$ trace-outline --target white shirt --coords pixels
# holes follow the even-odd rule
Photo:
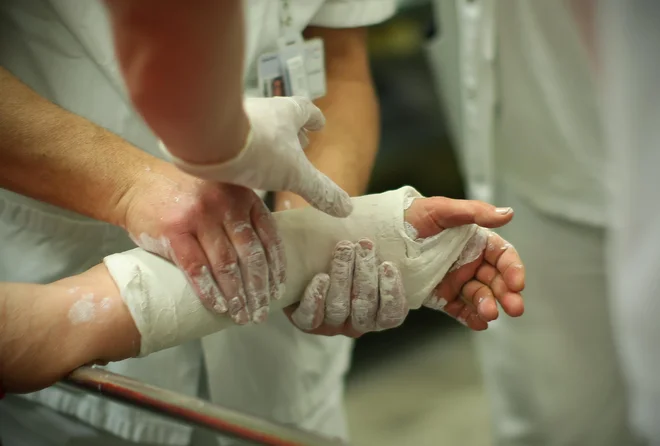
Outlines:
[[[454,3],[436,0],[436,13],[441,23],[439,41],[430,49],[443,52],[436,63],[443,71],[444,77],[438,80],[446,96],[451,99],[453,90],[460,91],[460,102],[455,99],[448,113],[458,115],[451,118],[457,136],[470,197],[492,202],[496,179],[506,184],[542,211],[587,224],[603,225],[605,221],[604,152],[595,91],[591,78],[586,46],[580,36],[568,1],[458,0]],[[445,59],[452,51],[445,49],[449,44],[458,47],[453,60]],[[457,66],[452,72],[447,65]],[[442,38],[447,40],[442,48]]]
[[[109,23],[101,2],[73,0],[5,0],[0,5],[0,63],[34,90],[57,104],[118,134],[147,152],[160,157],[155,137],[130,105],[115,58]],[[351,341],[338,338],[324,338],[303,343],[287,331],[280,334],[272,337],[279,343],[264,343],[264,348],[275,350],[293,344],[291,350],[268,366],[255,367],[242,373],[257,390],[264,387],[264,374],[273,374],[272,368],[297,367],[290,374],[290,380],[298,380],[303,372],[312,382],[279,384],[286,389],[273,388],[268,394],[288,393],[289,399],[282,402],[284,412],[311,413],[310,407],[322,406],[327,396],[326,382],[336,382],[325,375],[343,375],[348,365]],[[114,403],[55,389],[48,389],[32,395],[34,399],[129,440],[160,444],[188,444],[191,429]],[[111,364],[109,368],[161,386],[188,394],[196,394],[203,350],[197,341],[141,359]],[[309,25],[332,27],[352,27],[372,25],[394,14],[396,4],[394,0],[290,0],[294,30],[301,31]],[[245,0],[247,26],[246,87],[254,86],[254,61],[259,54],[274,50],[280,33],[279,2],[274,0]],[[5,198],[25,209],[35,209],[59,219],[59,226],[87,221],[84,217],[0,189],[0,199]],[[34,244],[40,243],[38,235],[22,237],[25,264],[39,265],[42,258],[29,259]],[[249,337],[270,336],[263,327],[261,331],[248,330],[249,334],[242,342],[252,345]],[[242,345],[229,346],[245,355],[250,346]],[[250,355],[277,356],[276,351],[260,353],[253,348]],[[69,264],[63,274],[68,275],[81,272]],[[40,276],[36,266],[32,280],[39,282],[48,279]],[[54,261],[70,262],[73,256],[62,256]],[[44,240],[52,239],[54,230],[44,227],[49,234]],[[75,253],[79,258],[99,253]],[[20,223],[13,230],[23,231]],[[287,376],[287,369],[279,374]]]

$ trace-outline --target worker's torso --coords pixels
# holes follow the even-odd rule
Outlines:
[[[340,337],[326,338],[303,335],[282,316],[273,316],[267,327],[243,329],[244,336],[232,333],[225,338],[207,341],[215,348],[208,349],[196,342],[152,355],[147,358],[110,364],[109,369],[163,387],[191,395],[197,395],[203,347],[209,362],[224,362],[224,381],[217,376],[209,377],[210,393],[222,396],[225,404],[265,416],[274,416],[286,423],[312,416],[332,389],[337,389],[348,366],[351,341]],[[64,108],[112,131],[147,152],[160,157],[155,137],[129,103],[115,57],[108,18],[101,1],[57,0],[4,0],[0,6],[0,63],[38,93]],[[0,280],[46,282],[84,271],[113,252],[129,249],[133,246],[121,229],[0,189],[0,239],[4,241],[0,264]],[[162,418],[76,392],[49,389],[33,394],[30,398],[128,439],[156,444],[187,444],[191,435],[188,427],[171,423]],[[247,25],[246,88],[255,85],[254,62],[259,53],[276,49],[280,30],[279,2],[274,0],[245,0]],[[327,1],[323,0],[290,0],[294,29],[302,31]],[[232,357],[213,358],[224,354]]]
[[[589,224],[604,224],[604,156],[595,89],[592,80],[586,46],[582,40],[569,1],[545,2],[522,2],[514,0],[458,0],[451,2],[436,0],[436,17],[440,22],[438,42],[433,47],[436,69],[443,77],[438,79],[458,144],[471,198],[491,200],[496,177],[508,183],[519,193],[543,211]]]
[[[553,2],[524,2],[513,0],[497,1],[496,15],[498,38],[497,84],[498,90],[498,114],[496,118],[495,145],[497,174],[540,209],[586,223],[604,225],[605,193],[604,172],[605,152],[592,69],[586,44],[579,31],[577,19],[569,1]]]

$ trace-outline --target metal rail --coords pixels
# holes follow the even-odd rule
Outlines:
[[[271,446],[336,446],[345,444],[337,440],[333,440],[308,432],[261,419],[212,404],[203,400],[146,384],[99,368],[81,367],[72,373],[63,381],[64,385],[71,386],[174,419],[178,421],[183,421],[222,434]]]

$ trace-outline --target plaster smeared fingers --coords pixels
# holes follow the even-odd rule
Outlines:
[[[510,290],[518,293],[524,289],[525,281],[525,272],[523,263],[516,249],[499,235],[493,232],[489,234],[486,249],[484,253],[486,261],[497,268],[504,280]]]
[[[261,200],[257,200],[251,211],[251,216],[254,227],[265,249],[269,272],[270,299],[278,300],[283,296],[285,288],[286,276],[286,261],[285,252],[282,240],[277,231],[275,220],[272,214]]]
[[[490,289],[494,297],[498,299],[507,293],[509,290],[501,275],[497,269],[490,264],[484,263],[478,267],[475,276],[476,279],[482,283],[486,284]]]
[[[432,198],[416,199],[405,212],[405,220],[416,229],[418,238],[426,238],[437,234],[446,228],[454,227],[473,223],[486,228],[499,227],[509,222],[513,217],[513,210],[509,208],[499,208],[481,201],[471,200],[457,200],[444,197],[430,197]]]
[[[355,268],[353,279],[351,306],[351,323],[354,328],[361,332],[366,332],[373,331],[376,326],[376,319],[378,308],[378,267],[374,244],[369,239],[361,239],[357,244],[355,251]]]
[[[496,301],[489,286],[477,280],[471,280],[463,286],[461,293],[463,300],[470,303],[476,311],[481,319],[487,322],[494,320],[498,317],[498,310]]]
[[[355,263],[355,244],[349,241],[341,241],[336,245],[333,255],[330,267],[330,283],[327,298],[325,304],[325,321],[328,325],[335,326],[340,326],[345,323],[350,313],[351,305],[351,296]]]
[[[493,293],[494,296],[500,305],[509,316],[517,317],[523,314],[524,310],[524,304],[522,296],[518,293],[509,289],[500,273],[496,268],[486,263],[479,266],[475,275],[476,279],[483,283],[487,284]]]
[[[445,307],[443,311],[463,325],[473,330],[478,331],[485,330],[489,324],[479,318],[475,310],[461,299],[456,300],[448,303]]]
[[[380,296],[377,317],[377,328],[380,330],[395,328],[403,323],[408,313],[409,309],[406,298],[401,275],[396,265],[390,262],[382,262],[378,269],[379,285],[379,290]]]
[[[174,262],[182,271],[186,278],[204,306],[209,310],[219,314],[227,313],[228,309],[228,304],[213,276],[211,267],[209,261],[197,239],[190,234],[186,234],[178,237],[173,237],[170,241],[171,255]]]
[[[315,275],[306,288],[300,303],[294,312],[292,313],[291,317],[296,326],[301,329],[307,331],[313,330],[319,327],[323,323],[325,314],[325,302],[330,283],[330,277],[326,274],[323,273]]]
[[[212,265],[211,269],[213,277],[219,288],[224,298],[226,307],[225,312],[228,312],[236,324],[242,325],[249,322],[246,309],[247,301],[244,279],[239,266],[238,257],[235,248],[222,227],[211,226],[213,229],[202,234],[200,238],[207,247],[207,251]]]
[[[264,248],[252,225],[249,218],[225,221],[225,230],[235,249],[246,293],[246,307],[239,317],[258,322],[264,320],[267,316],[269,308],[269,270]]]
[[[442,283],[436,287],[423,303],[423,306],[432,309],[432,310],[445,312],[445,307],[449,302],[442,293]]]

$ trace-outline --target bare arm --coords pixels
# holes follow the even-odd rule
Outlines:
[[[366,38],[367,34],[366,28],[346,29],[335,29],[311,27],[305,31],[305,38],[322,37],[325,43],[328,91],[327,96],[315,102],[326,116],[326,125],[324,131],[318,134],[311,134],[311,143],[305,152],[313,164],[352,196],[364,194],[368,183],[378,145],[379,127],[378,106],[369,69]],[[306,206],[305,201],[293,194],[286,192],[278,194],[276,205],[278,211],[286,208],[290,203],[292,207]]]
[[[0,68],[0,187],[10,190],[104,221],[121,225],[123,218],[123,200],[135,178],[144,172],[146,168],[159,160],[135,148],[119,137],[85,119],[63,109],[41,97],[4,69]]]
[[[175,0],[105,0],[111,15],[118,57],[133,103],[154,131],[163,141],[174,156],[193,163],[217,163],[231,158],[244,146],[249,126],[242,104],[242,86],[244,39],[244,26],[241,0],[200,0],[192,3]]]
[[[49,386],[80,366],[93,363],[104,363],[136,356],[139,352],[140,336],[131,316],[105,266],[99,265],[82,274],[46,285],[15,283],[0,283],[0,387],[9,392],[28,392]]]

